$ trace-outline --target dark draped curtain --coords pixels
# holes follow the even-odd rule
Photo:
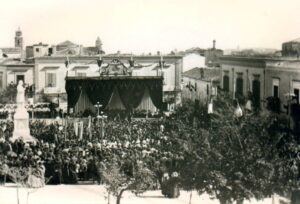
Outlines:
[[[65,88],[67,93],[68,99],[68,109],[73,108],[74,108],[80,96],[82,89],[82,85],[83,85],[81,81],[75,81],[71,80],[66,82],[66,86]]]
[[[99,101],[103,109],[107,106],[113,94],[114,89],[116,88],[119,94],[121,100],[126,109],[130,110],[139,106],[143,98],[146,88],[148,89],[150,97],[154,105],[160,110],[163,106],[163,88],[162,79],[150,79],[152,80],[144,79],[130,79],[122,80],[118,79],[100,80],[81,80],[76,79],[74,80],[66,80],[66,89],[68,96],[68,108],[74,108],[80,96],[81,91],[85,91],[90,101],[94,105]]]
[[[163,94],[162,96],[163,91],[162,80],[157,81],[157,80],[153,81],[148,82],[147,86],[149,93],[151,99],[153,103],[156,107],[156,108],[161,109],[163,108]]]
[[[100,81],[88,81],[86,85],[85,90],[92,104],[95,105],[98,101],[101,104],[103,109],[107,106],[110,100],[114,90],[115,85],[113,80],[105,80],[105,81],[98,82]]]
[[[145,92],[145,87],[142,82],[136,81],[122,81],[124,82],[119,82],[117,89],[121,100],[123,104],[127,110],[131,110],[133,108],[137,108],[141,102]]]

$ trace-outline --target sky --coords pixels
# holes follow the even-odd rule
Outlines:
[[[185,50],[193,47],[208,48],[212,46],[212,42],[215,38],[217,47],[221,49],[270,48],[281,49],[281,43],[300,37],[300,20],[299,16],[300,6],[300,0],[165,0],[25,0],[0,0],[0,47],[7,47],[14,46],[14,39],[15,31],[20,27],[23,33],[25,46],[41,42],[48,44],[57,44],[66,40],[86,46],[93,46],[98,35],[102,41],[105,53],[115,53],[119,51],[123,53],[155,53],[159,50],[163,53],[168,53],[173,50]]]

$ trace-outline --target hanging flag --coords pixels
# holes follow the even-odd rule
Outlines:
[[[91,123],[92,125],[92,117],[90,116],[88,116],[88,126],[89,136],[89,140],[93,139],[92,138]]]
[[[252,111],[252,104],[251,100],[248,100],[245,106],[245,109],[249,111]]]
[[[79,131],[78,129],[79,135],[79,140],[82,140],[83,138],[83,121],[79,122],[78,121],[78,125]]]
[[[212,87],[212,95],[217,96],[217,87]]]
[[[78,136],[78,122],[74,122],[74,131],[76,136]]]
[[[213,102],[212,99],[208,105],[208,114],[213,114]]]
[[[237,107],[234,113],[234,115],[238,118],[242,117],[243,115],[242,109],[241,108],[239,104],[240,103],[237,103]]]

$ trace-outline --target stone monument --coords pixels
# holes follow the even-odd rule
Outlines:
[[[35,138],[30,135],[29,124],[29,114],[26,109],[25,106],[25,89],[23,86],[23,81],[19,81],[18,83],[17,90],[16,103],[17,101],[17,107],[16,111],[14,115],[14,128],[13,135],[12,139],[13,141],[19,138],[26,142],[34,142],[35,140]]]

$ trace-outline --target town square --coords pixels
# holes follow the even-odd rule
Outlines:
[[[121,0],[27,1],[10,0],[1,2],[3,9],[0,13],[2,27],[0,35],[0,204],[94,204],[98,203],[117,204],[153,203],[178,204],[216,204],[300,204],[300,31],[297,27],[300,23],[299,13],[300,3],[295,0],[280,1],[216,0],[162,0]]]

